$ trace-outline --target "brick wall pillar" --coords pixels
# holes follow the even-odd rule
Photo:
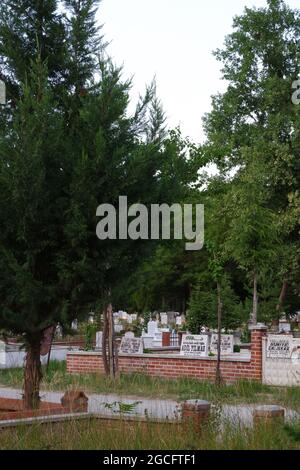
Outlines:
[[[263,363],[262,365],[263,357],[263,352],[262,348],[263,344],[262,338],[266,336],[267,330],[267,326],[263,324],[259,323],[258,324],[249,326],[249,330],[251,331],[251,365],[253,369],[254,378],[261,382],[262,380],[262,373]]]

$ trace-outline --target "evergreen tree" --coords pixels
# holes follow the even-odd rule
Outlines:
[[[130,82],[122,80],[122,70],[114,65],[109,58],[96,60],[97,50],[102,51],[101,39],[95,20],[97,1],[66,1],[67,15],[56,14],[57,2],[38,2],[33,0],[24,2],[20,10],[17,2],[5,2],[0,24],[0,60],[4,67],[6,81],[15,87],[13,107],[11,98],[1,117],[0,142],[0,219],[4,228],[0,235],[1,264],[0,285],[1,308],[0,327],[23,336],[27,351],[25,373],[25,404],[27,408],[38,406],[41,373],[40,362],[40,346],[45,328],[59,323],[67,329],[73,319],[86,315],[91,307],[96,309],[118,298],[119,287],[130,278],[153,245],[137,240],[109,240],[101,242],[96,238],[96,208],[103,202],[118,206],[119,195],[128,195],[128,204],[136,203],[169,202],[175,195],[176,172],[170,173],[171,161],[179,148],[167,141],[164,146],[163,122],[153,88],[149,87],[132,117],[128,116]],[[15,51],[12,47],[13,36],[17,37]],[[39,34],[41,21],[43,25],[40,39],[35,40]]]
[[[0,323],[2,328],[24,337],[27,353],[25,372],[25,406],[29,408],[38,406],[40,372],[40,346],[43,336],[43,330],[61,320],[64,314],[64,302],[61,296],[58,274],[55,264],[57,255],[60,251],[65,205],[64,189],[66,181],[62,170],[64,155],[62,143],[63,139],[61,118],[55,111],[53,96],[48,84],[47,69],[39,59],[32,67],[22,91],[22,97],[13,113],[12,129],[0,135],[0,217],[2,229],[0,236],[0,254],[1,272],[0,281],[1,303]]]
[[[0,14],[0,75],[5,82],[7,87],[8,100],[18,100],[21,90],[21,84],[25,81],[31,62],[40,56],[42,62],[47,62],[49,80],[55,88],[65,83],[66,75],[65,67],[67,38],[62,14],[58,13],[59,2],[55,0],[2,0]]]
[[[100,0],[64,0],[64,5],[67,11],[67,29],[68,39],[69,61],[69,82],[76,94],[84,95],[88,83],[93,79],[100,53],[104,51],[105,45],[103,42],[103,38],[100,34],[100,27],[97,25],[96,16]]]

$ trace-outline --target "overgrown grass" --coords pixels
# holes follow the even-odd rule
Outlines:
[[[121,420],[112,424],[95,419],[87,421],[81,421],[75,420],[68,423],[63,423],[26,426],[0,431],[0,449],[23,450],[23,449],[34,450],[44,449],[51,450],[167,450],[185,449],[190,450],[295,450],[300,449],[299,433],[292,431],[292,427],[277,426],[266,431],[264,427],[255,429],[227,423],[223,424],[223,430],[220,434],[214,425],[206,427],[200,435],[179,424],[168,424],[134,423]]]
[[[184,378],[175,380],[151,377],[139,374],[121,375],[119,380],[114,381],[102,375],[98,374],[71,375],[66,372],[66,363],[53,361],[47,371],[43,368],[44,375],[41,387],[44,391],[63,391],[76,388],[87,392],[108,394],[113,393],[121,395],[130,395],[138,397],[171,398],[181,401],[195,398],[230,404],[246,403],[280,404],[300,411],[300,387],[285,388],[281,387],[273,387],[250,381],[240,381],[233,385],[217,387],[212,383],[191,379]],[[23,379],[23,369],[0,370],[0,384],[13,387],[22,387]]]

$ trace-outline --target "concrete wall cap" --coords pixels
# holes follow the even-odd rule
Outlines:
[[[268,329],[266,325],[262,323],[258,323],[256,324],[250,324],[248,327],[249,330],[251,331],[260,330],[264,330],[266,331]]]
[[[192,406],[209,406],[211,405],[210,402],[203,400],[194,399],[192,400],[188,400],[182,403],[185,405]]]
[[[284,408],[277,405],[263,405],[255,408],[255,412],[261,413],[269,413],[281,411],[284,411]]]

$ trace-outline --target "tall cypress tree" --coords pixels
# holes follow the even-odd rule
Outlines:
[[[1,3],[0,16],[0,73],[5,81],[7,86],[8,99],[16,100],[19,97],[21,84],[25,79],[32,60],[34,62],[39,54],[42,62],[47,61],[48,73],[48,77],[53,86],[58,86],[65,82],[66,76],[65,64],[66,58],[66,50],[67,38],[62,14],[58,13],[58,6],[59,2],[56,0],[25,0],[21,1],[15,0],[3,0]]]
[[[10,1],[5,2],[0,22],[0,61],[4,77],[10,90],[8,104],[1,116],[0,143],[0,220],[3,227],[0,234],[1,267],[0,282],[0,327],[23,336],[27,351],[25,373],[25,403],[28,408],[38,406],[41,374],[40,359],[40,345],[45,329],[59,322],[67,327],[76,316],[87,314],[89,307],[117,292],[117,288],[136,268],[145,247],[143,243],[130,241],[109,241],[101,243],[96,236],[96,209],[103,201],[117,205],[119,195],[128,195],[128,202],[156,202],[164,199],[164,194],[172,195],[176,176],[168,174],[174,149],[164,148],[161,119],[149,118],[149,105],[159,110],[154,101],[154,90],[149,88],[138,104],[136,113],[131,118],[127,112],[130,82],[122,80],[122,70],[112,65],[111,60],[96,57],[103,47],[95,19],[97,1],[68,1],[63,4],[67,7],[65,15],[57,14],[58,1],[27,1],[22,3]],[[11,47],[16,36],[16,48]],[[150,132],[155,122],[155,132]]]
[[[52,93],[48,83],[47,69],[39,59],[32,67],[26,81],[21,90],[22,97],[12,115],[12,125],[8,132],[1,130],[0,139],[0,218],[1,222],[0,251],[1,276],[0,280],[1,306],[0,323],[3,328],[16,334],[23,335],[27,353],[25,372],[25,406],[29,408],[38,406],[39,382],[41,377],[40,360],[40,345],[43,334],[43,330],[60,320],[64,308],[59,293],[59,281],[55,265],[57,253],[60,249],[63,222],[65,177],[62,170],[64,154],[62,147],[63,138],[61,117],[56,113]]]

